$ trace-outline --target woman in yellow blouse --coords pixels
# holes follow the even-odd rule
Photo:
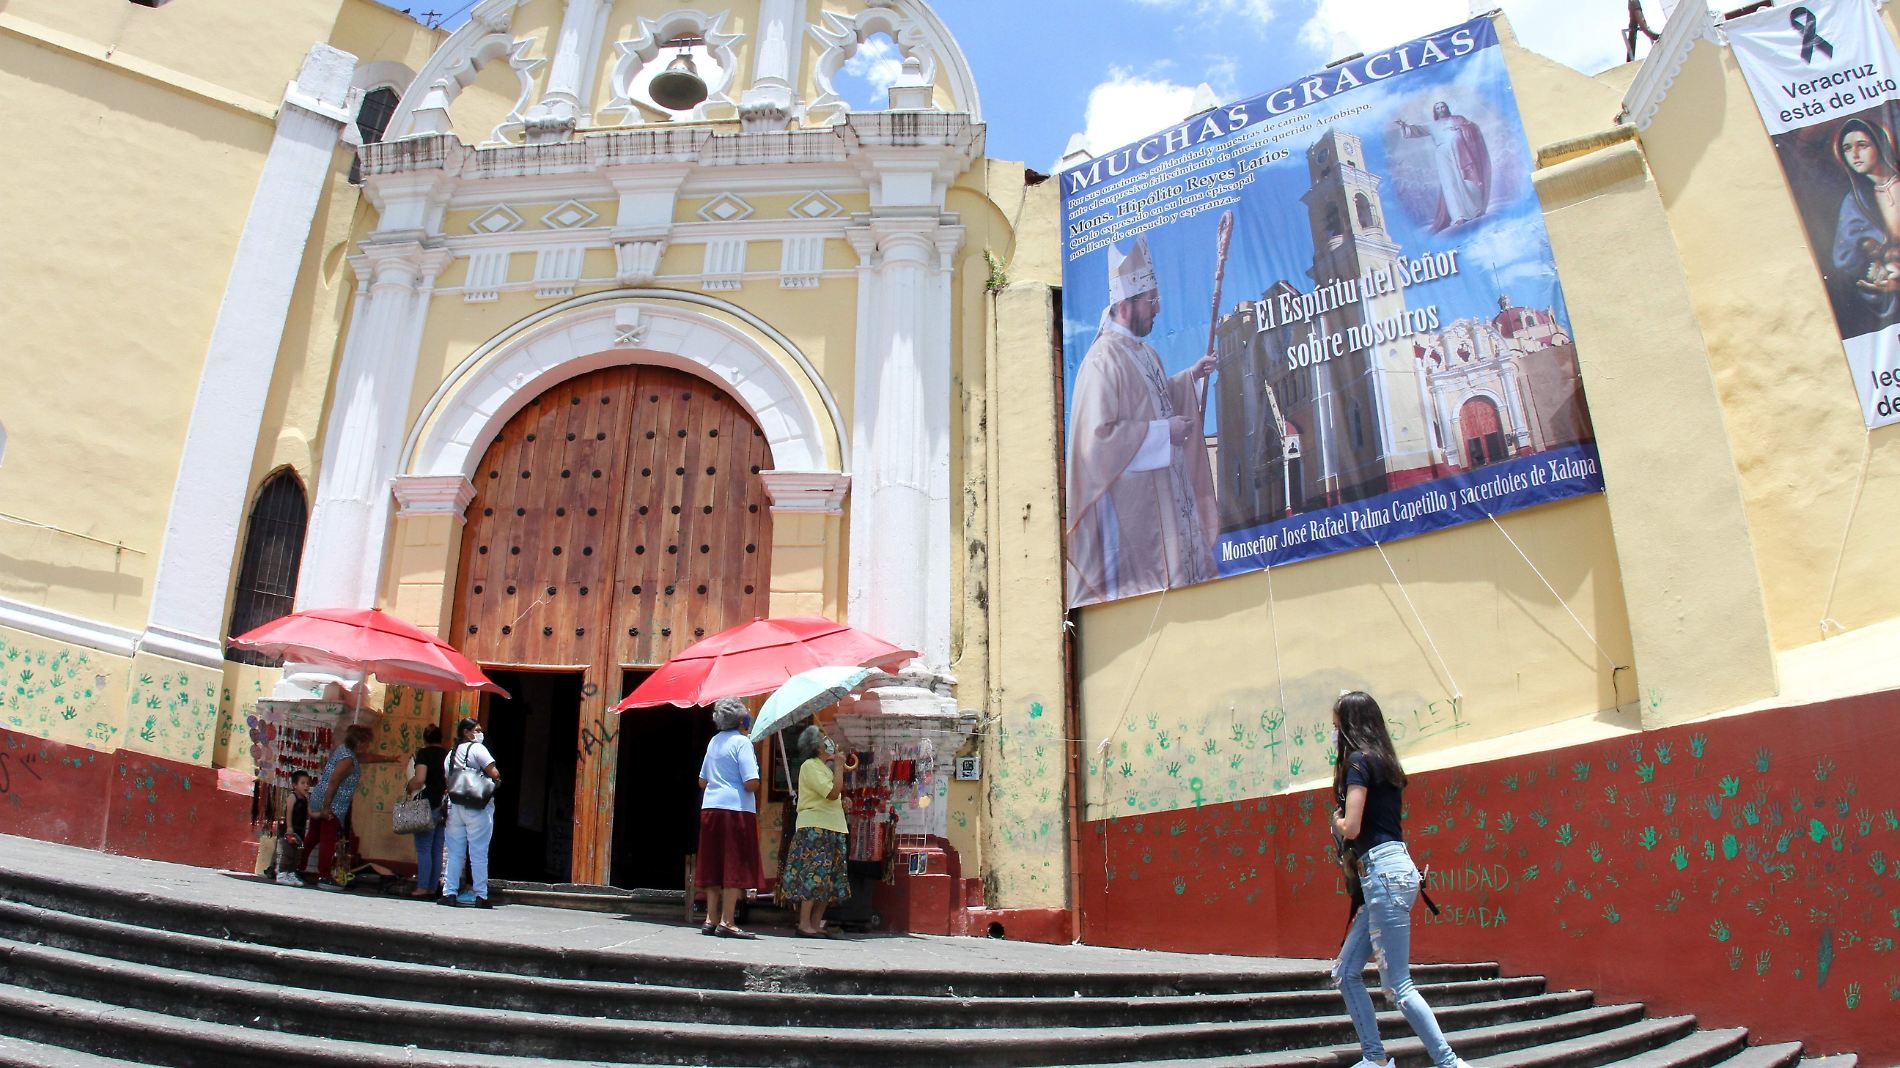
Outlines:
[[[781,896],[799,902],[798,934],[802,937],[831,937],[823,928],[824,913],[831,903],[849,898],[846,864],[847,826],[841,799],[841,759],[837,744],[820,727],[813,724],[800,733],[796,746],[797,790],[797,818],[793,840],[780,874]]]

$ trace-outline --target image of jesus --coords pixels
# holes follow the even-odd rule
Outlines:
[[[1156,351],[1146,342],[1160,310],[1160,295],[1147,241],[1138,237],[1128,252],[1109,248],[1110,301],[1096,336],[1078,370],[1073,391],[1067,458],[1068,597],[1072,608],[1216,578],[1213,548],[1219,518],[1203,428],[1204,415],[1197,387],[1215,369],[1212,355],[1169,377]]]
[[[1396,120],[1404,137],[1430,139],[1430,159],[1441,194],[1432,229],[1439,231],[1482,217],[1488,210],[1491,179],[1490,157],[1482,131],[1470,120],[1452,113],[1447,103],[1440,101],[1434,104],[1432,121],[1422,126]]]

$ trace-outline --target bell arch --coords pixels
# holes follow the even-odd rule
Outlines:
[[[791,342],[748,314],[708,298],[662,290],[619,290],[576,298],[517,323],[477,349],[451,373],[424,406],[406,444],[401,469],[408,476],[470,476],[484,450],[508,419],[532,398],[561,381],[604,367],[640,363],[671,367],[701,377],[731,392],[759,425],[771,447],[776,474],[802,476],[843,475],[848,448],[842,416],[821,378]],[[728,310],[775,343],[771,348],[710,310]]]

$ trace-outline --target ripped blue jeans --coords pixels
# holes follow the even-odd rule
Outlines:
[[[1366,905],[1356,914],[1332,970],[1332,979],[1340,989],[1359,1040],[1363,1058],[1377,1062],[1388,1058],[1379,1035],[1374,1007],[1361,977],[1365,965],[1376,953],[1383,987],[1421,1041],[1434,1066],[1452,1068],[1458,1061],[1444,1038],[1431,1009],[1415,988],[1409,970],[1410,914],[1420,889],[1420,875],[1403,842],[1388,842],[1372,848],[1362,859],[1362,880]]]

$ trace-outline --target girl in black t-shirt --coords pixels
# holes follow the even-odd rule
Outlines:
[[[1379,704],[1365,692],[1342,693],[1332,708],[1337,756],[1334,785],[1338,807],[1332,817],[1333,834],[1345,841],[1359,858],[1365,903],[1355,914],[1332,972],[1340,988],[1362,1048],[1362,1060],[1353,1068],[1380,1068],[1390,1063],[1378,1031],[1375,1013],[1362,979],[1363,968],[1377,946],[1383,985],[1438,1068],[1470,1068],[1449,1047],[1428,1004],[1416,989],[1409,972],[1410,913],[1420,891],[1420,875],[1405,846],[1401,820],[1406,775],[1396,755]]]

